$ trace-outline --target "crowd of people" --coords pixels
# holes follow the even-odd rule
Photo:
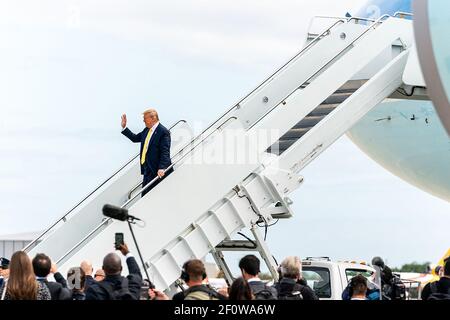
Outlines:
[[[119,252],[124,256],[129,272],[127,276],[122,276],[122,259],[115,251],[104,256],[102,268],[95,272],[90,261],[84,261],[78,266],[69,269],[66,277],[59,273],[56,266],[46,254],[38,254],[32,259],[23,251],[15,252],[10,261],[4,258],[0,259],[0,300],[171,300],[177,301],[191,300],[319,300],[315,292],[309,287],[302,274],[302,263],[299,257],[291,256],[283,260],[278,268],[279,280],[272,285],[260,279],[260,260],[254,255],[246,255],[239,262],[240,275],[229,287],[216,289],[209,284],[204,263],[197,259],[188,260],[183,266],[180,278],[186,286],[171,298],[162,291],[153,287],[148,279],[144,279],[136,260],[129,250],[127,244],[119,245]],[[380,290],[359,273],[350,280],[342,295],[343,300],[374,300],[379,299]],[[450,259],[447,259],[440,271],[440,280],[426,285],[422,293],[422,300],[450,298]],[[382,276],[389,277],[389,268],[375,258],[372,264],[379,266],[383,272]],[[52,274],[54,281],[48,281]],[[382,282],[391,281],[385,277]]]

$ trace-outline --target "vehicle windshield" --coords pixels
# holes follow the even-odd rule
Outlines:
[[[375,273],[369,270],[361,269],[347,269],[345,270],[347,281],[348,282],[350,282],[351,279],[359,274],[363,275],[365,277],[370,281],[373,282],[374,280],[372,276]]]
[[[317,267],[303,266],[302,271],[303,277],[307,282],[308,286],[311,287],[319,298],[331,298],[331,291],[330,274],[328,269],[326,268]]]

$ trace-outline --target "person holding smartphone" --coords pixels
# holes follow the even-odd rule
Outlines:
[[[121,237],[119,234],[116,238],[115,247],[126,257],[126,261],[129,271],[129,275],[125,277],[121,275],[122,269],[121,258],[115,253],[109,253],[103,260],[103,269],[105,273],[105,277],[103,281],[98,281],[90,285],[86,292],[86,300],[140,300],[142,281],[142,275],[136,260],[130,252],[127,245],[123,241],[123,234],[122,237],[122,243],[119,241]]]

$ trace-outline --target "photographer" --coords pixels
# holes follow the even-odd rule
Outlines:
[[[116,253],[110,253],[104,257],[102,269],[105,271],[105,280],[93,283],[92,283],[86,291],[86,300],[139,300],[141,291],[142,277],[139,267],[134,257],[130,253],[126,244],[122,244],[117,247],[126,258],[126,262],[130,273],[126,278],[121,275],[122,268],[121,259]]]
[[[68,286],[72,293],[72,300],[85,300],[86,294],[85,296],[86,284],[86,275],[82,267],[73,267],[68,270],[67,276]]]
[[[439,280],[428,284],[424,288],[421,295],[421,300],[450,300],[450,258],[444,259],[444,265],[441,269],[441,275]]]
[[[379,267],[381,271],[381,284],[383,285],[381,286],[390,284],[393,278],[394,277],[391,269],[387,266],[385,264],[382,258],[380,257],[374,257],[372,260],[372,265],[375,266]]]
[[[299,257],[291,256],[293,257],[288,257],[282,261],[279,268],[280,280],[274,286],[278,293],[278,300],[319,300],[314,291],[309,287],[305,281],[302,281],[302,266],[301,261]]]
[[[36,276],[36,279],[46,285],[50,291],[52,300],[71,300],[72,295],[71,291],[67,287],[67,283],[63,276],[58,272],[56,264],[52,263],[51,259],[45,254],[39,253],[33,258],[32,263],[34,272]],[[50,281],[49,282],[47,278],[51,273],[56,281],[57,282]]]
[[[87,290],[91,284],[95,283],[97,280],[98,279],[94,279],[92,275],[93,271],[92,263],[90,261],[86,260],[85,260],[81,262],[80,267],[85,276],[85,286],[84,291],[88,291]]]
[[[382,297],[383,300],[402,300],[406,299],[406,291],[405,286],[398,276],[395,276],[390,268],[386,265],[381,257],[374,257],[372,260],[372,265],[379,267],[381,273],[380,275],[381,279]]]
[[[182,273],[180,277],[186,284],[189,288],[183,292],[177,293],[173,298],[174,301],[187,300],[226,300],[226,298],[202,282],[207,278],[205,267],[202,261],[197,259],[193,259],[188,261],[184,264],[182,269]]]

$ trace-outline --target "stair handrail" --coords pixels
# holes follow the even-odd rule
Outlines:
[[[192,144],[230,112],[234,110],[239,104],[260,88],[291,62],[312,47],[319,40],[325,35],[327,35],[336,25],[350,21],[356,18],[351,18],[347,20],[342,19],[338,21],[314,39],[305,47],[258,86],[227,111],[200,134],[178,152],[174,157],[178,156],[181,153],[191,144]],[[374,22],[363,32],[347,46],[344,48],[310,78],[312,78],[321,71],[338,56],[366,34],[373,29],[385,19],[391,17],[389,14],[385,14]],[[233,116],[228,118],[218,127],[213,130],[196,145],[190,149],[188,153],[185,154],[163,171],[165,172],[171,169],[193,151],[197,146],[201,144],[215,132],[221,130],[223,126],[231,120],[237,120],[237,117]],[[59,259],[57,263],[63,260],[72,252],[91,236],[100,228],[111,220],[111,218],[106,219],[98,226],[74,246]],[[121,206],[121,208],[125,208],[135,199],[154,184],[160,177],[156,177],[148,183],[148,184]],[[252,128],[271,112],[280,105],[278,104],[269,110],[252,125],[248,130]]]
[[[265,84],[273,77],[282,70],[294,60],[301,56],[305,52],[315,45],[324,36],[330,33],[331,29],[340,24],[344,23],[348,21],[347,19],[339,19],[326,30],[324,31],[314,39],[306,46],[302,50],[296,54],[259,85],[236,103],[228,110],[198,135],[194,138],[173,157],[175,157],[182,152],[183,152],[185,147],[194,142],[198,139],[209,130],[216,124],[224,117],[235,109],[246,99],[259,89]],[[61,218],[34,240],[23,249],[25,252],[31,246],[38,241],[62,220],[66,220],[67,215],[69,214],[101,187],[100,186],[80,202],[72,209],[65,215]],[[131,199],[131,195],[141,184],[134,187],[129,193],[129,200]],[[137,158],[139,154],[132,158],[121,170]],[[138,194],[142,193],[142,189]]]
[[[332,58],[317,71],[309,78],[299,86],[297,88],[301,87],[305,84],[311,79],[321,72],[334,60],[339,56],[346,50],[365,35],[370,31],[374,29],[377,25],[382,23],[384,19],[392,17],[388,14],[385,14],[378,19],[373,23],[363,32],[356,38],[353,40],[344,48],[337,54]],[[282,102],[274,106],[269,110],[267,111],[254,122],[247,130],[251,130],[255,126],[270,113],[278,107]],[[285,97],[283,101],[290,97],[294,93],[299,89],[295,89],[295,90]]]
[[[314,39],[306,46],[292,57],[284,64],[280,67],[249,93],[242,98],[238,100],[238,102],[232,105],[232,107],[227,110],[205,129],[198,135],[192,140],[195,140],[199,138],[225,117],[231,112],[238,108],[242,102],[250,96],[257,91],[264,85],[268,82],[277,74],[281,71],[294,60],[298,58],[316,44],[320,40],[325,36],[331,32],[329,31],[339,24],[347,22],[347,19],[341,19],[337,21],[326,30],[319,35]]]
[[[398,11],[394,13],[393,17],[395,17],[399,16],[400,19],[402,17],[400,16],[405,16],[414,17],[414,14],[412,13],[400,11]]]
[[[376,19],[360,17],[356,16],[349,17],[331,16],[319,15],[313,17],[310,22],[307,29],[308,31],[308,35],[307,33],[308,38],[317,37],[318,34],[314,33],[311,33],[310,31],[315,20],[316,19],[327,19],[342,20],[346,20],[347,23],[351,22],[353,19],[357,25],[359,21],[371,22],[375,22],[377,20]]]
[[[361,17],[356,16],[346,17],[335,16],[317,15],[319,16],[314,16],[312,20],[317,19],[315,18],[322,19],[344,19],[348,21],[346,22],[349,22],[353,20],[358,20],[371,22],[375,22],[376,20],[377,19]]]
[[[316,44],[325,35],[329,34],[330,30],[336,26],[342,23],[348,22],[348,19],[344,18],[339,18],[339,20],[337,21],[326,30],[324,31],[314,39],[305,47],[301,51],[297,53],[292,57],[284,64],[280,67],[272,74],[268,77],[260,84],[248,94],[242,98],[223,114],[220,116],[210,125],[194,138],[191,141],[188,145],[198,139],[228,114],[234,110],[246,99],[259,89],[294,60],[301,56],[304,53]],[[130,199],[133,193],[140,187],[141,183],[139,183],[129,191],[128,198]],[[177,154],[172,157],[175,157],[184,150],[184,146]]]
[[[86,196],[80,201],[76,205],[60,218],[49,227],[36,238],[31,242],[25,246],[22,250],[26,252],[28,249],[39,241],[57,225],[62,221],[65,222],[67,221],[67,217],[77,208],[101,188],[118,174],[130,164],[140,155],[138,154],[127,162],[121,168],[116,171],[108,178],[95,189]],[[182,123],[187,123],[187,120],[181,119],[176,122],[171,126],[169,130],[171,130],[175,127]]]
[[[112,220],[111,218],[105,218],[98,226],[76,244],[60,258],[56,262],[57,265],[62,261],[83,243],[87,240],[101,228]],[[193,151],[197,146],[201,144],[205,141],[214,133],[221,130],[230,120],[237,120],[237,117],[233,116],[228,118],[218,127],[201,140],[201,141],[190,149],[189,152],[184,155],[179,159],[163,171],[165,172],[171,169]],[[156,177],[147,184],[147,185],[134,196],[121,206],[121,208],[126,208],[134,199],[153,185],[160,177]]]
[[[127,199],[130,199],[132,195],[142,184],[142,182],[139,182],[138,184],[129,191]]]

